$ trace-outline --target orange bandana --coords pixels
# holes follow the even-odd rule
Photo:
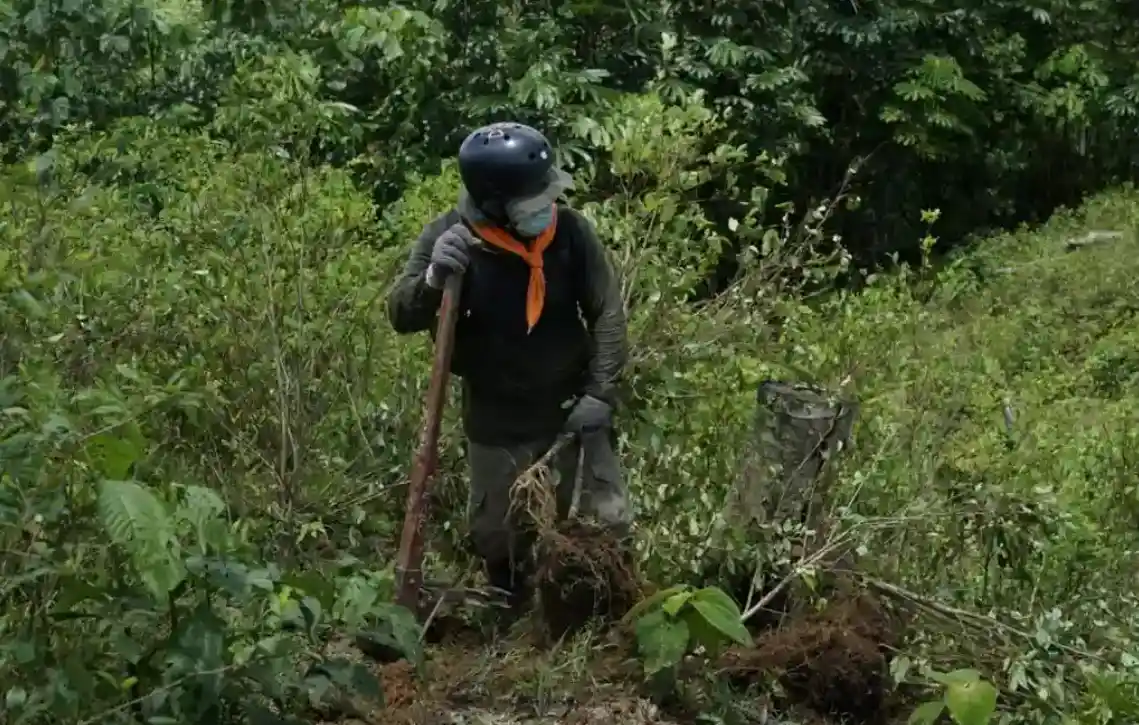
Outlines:
[[[519,256],[529,265],[530,271],[526,302],[526,314],[529,332],[533,329],[540,317],[544,304],[546,284],[543,269],[543,254],[552,242],[556,233],[557,217],[556,212],[553,221],[533,242],[532,246],[528,247],[514,238],[502,228],[489,225],[474,225],[476,231],[483,240],[500,249],[511,252]]]

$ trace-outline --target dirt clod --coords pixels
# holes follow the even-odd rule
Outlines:
[[[389,708],[396,709],[406,707],[419,698],[419,686],[413,665],[406,660],[386,665],[380,670],[379,677],[383,686],[386,704]]]
[[[755,649],[728,652],[723,659],[724,674],[737,682],[751,682],[766,674],[775,675],[791,696],[819,713],[852,716],[863,722],[873,721],[883,708],[888,685],[888,650],[895,644],[897,636],[893,623],[877,601],[865,594],[834,603],[821,612],[793,620],[784,627],[766,633],[757,640]]]
[[[555,639],[576,633],[591,621],[612,621],[624,615],[635,603],[640,592],[630,553],[611,533],[593,523],[575,520],[563,524],[553,531],[546,533],[538,547],[538,565],[537,580],[542,616],[549,633]]]
[[[427,722],[433,722],[432,717],[442,706],[433,693],[419,678],[414,665],[406,660],[384,665],[378,669],[377,674],[383,689],[385,702],[380,711],[380,717],[373,722],[382,722],[392,725],[416,725]]]

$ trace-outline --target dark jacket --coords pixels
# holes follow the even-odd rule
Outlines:
[[[578,395],[589,394],[614,404],[615,385],[627,357],[626,319],[617,278],[589,221],[574,210],[559,204],[556,237],[544,254],[546,293],[542,315],[532,331],[527,333],[525,306],[529,269],[524,259],[485,244],[474,251],[463,281],[451,372],[463,379],[463,423],[469,440],[486,445],[506,445],[545,438],[559,432],[569,411],[562,404]],[[427,224],[416,241],[405,266],[389,296],[389,315],[394,329],[402,335],[434,328],[442,293],[426,285],[426,274],[435,240],[461,217],[454,209]]]

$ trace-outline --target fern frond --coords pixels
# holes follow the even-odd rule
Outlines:
[[[178,554],[180,548],[171,519],[163,503],[150,491],[136,482],[105,480],[99,484],[98,509],[104,527],[114,544],[120,546],[127,552],[143,582],[158,599],[164,598],[183,579],[184,570]]]

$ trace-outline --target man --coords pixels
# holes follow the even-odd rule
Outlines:
[[[461,144],[458,161],[463,186],[456,207],[424,227],[388,300],[393,329],[404,335],[433,327],[445,282],[452,275],[463,275],[451,371],[462,379],[462,415],[470,468],[469,527],[474,547],[484,561],[490,584],[508,591],[516,612],[529,603],[532,537],[516,529],[508,519],[511,486],[518,476],[552,446],[562,432],[575,433],[574,444],[564,447],[554,463],[559,514],[564,517],[570,506],[580,452],[585,460],[578,510],[625,534],[630,521],[624,478],[614,450],[611,422],[615,385],[626,359],[626,319],[618,281],[591,224],[581,214],[558,201],[573,180],[554,165],[553,149],[540,131],[518,123],[497,123],[474,131]]]

